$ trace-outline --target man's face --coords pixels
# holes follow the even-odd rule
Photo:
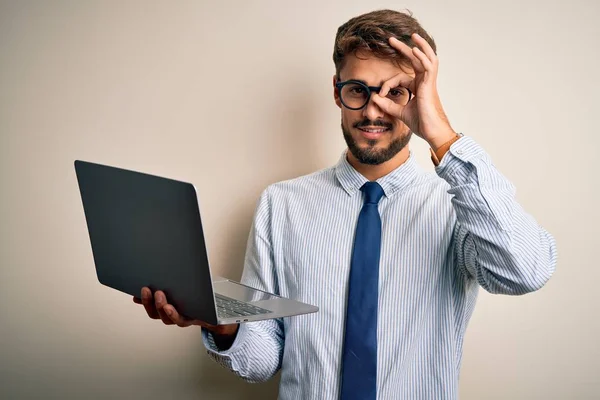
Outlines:
[[[341,125],[345,140],[352,155],[362,164],[379,165],[391,159],[407,145],[411,135],[409,128],[400,121],[383,112],[374,102],[370,101],[362,110],[350,110],[342,105],[338,92],[334,87],[334,95],[336,103],[341,109],[342,119]],[[358,53],[359,58],[353,55],[346,56],[345,65],[340,71],[340,81],[359,80],[370,86],[380,86],[387,80],[400,73],[410,76],[414,76],[413,70],[408,67],[399,67],[391,61],[375,57],[367,53]],[[334,76],[334,86],[336,81]]]

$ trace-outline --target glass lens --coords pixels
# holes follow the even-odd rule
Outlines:
[[[360,82],[350,82],[343,85],[340,92],[341,102],[347,107],[353,109],[360,109],[367,105],[369,98],[369,92],[370,90],[368,86]],[[397,104],[404,106],[409,102],[411,95],[409,90],[403,87],[397,87],[389,90],[389,91],[386,97]]]
[[[409,102],[410,98],[410,92],[408,89],[401,87],[395,87],[397,88],[390,89],[386,97],[391,100],[397,104],[404,106]]]
[[[340,96],[342,101],[346,107],[355,109],[359,109],[363,107],[367,103],[369,94],[369,90],[367,86],[360,83],[351,82],[344,85],[340,92]]]

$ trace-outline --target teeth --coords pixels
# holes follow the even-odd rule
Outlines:
[[[387,129],[362,129],[365,131],[371,133],[381,133],[385,131]]]

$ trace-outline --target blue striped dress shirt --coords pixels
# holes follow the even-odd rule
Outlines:
[[[490,293],[520,295],[540,289],[554,272],[557,257],[554,239],[515,200],[513,186],[493,165],[487,153],[472,138],[464,136],[453,144],[433,173],[422,170],[411,155],[405,163],[389,174],[377,180],[386,193],[378,205],[383,227],[379,279],[377,399],[458,399],[458,385],[464,333],[475,305],[479,285]],[[270,185],[260,197],[249,237],[242,283],[319,306],[320,312],[308,315],[241,324],[236,340],[228,350],[220,351],[207,331],[203,329],[203,340],[210,357],[245,380],[255,382],[266,381],[281,369],[279,400],[339,399],[345,311],[353,239],[358,216],[363,203],[360,187],[368,180],[347,163],[345,151],[337,165],[306,176]]]

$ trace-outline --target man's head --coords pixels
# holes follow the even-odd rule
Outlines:
[[[411,15],[391,10],[379,10],[352,18],[337,29],[333,56],[336,72],[334,79],[334,98],[342,113],[341,124],[345,140],[351,153],[361,164],[379,165],[391,159],[404,149],[410,139],[411,133],[406,125],[386,114],[370,100],[362,109],[354,110],[347,107],[355,108],[348,100],[353,94],[357,95],[365,91],[359,86],[347,86],[341,91],[335,87],[336,83],[352,80],[360,81],[370,87],[379,87],[387,80],[400,73],[415,76],[410,62],[389,44],[389,37],[395,37],[409,46],[415,47],[410,35],[417,33],[427,41],[436,52],[435,42]],[[396,96],[403,96],[401,92],[396,92]]]

